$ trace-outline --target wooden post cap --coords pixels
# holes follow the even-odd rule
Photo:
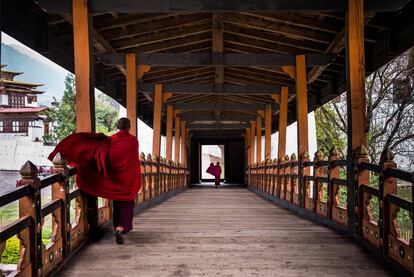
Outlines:
[[[26,161],[26,163],[22,166],[20,170],[20,174],[23,180],[24,179],[30,179],[38,176],[38,170],[36,166],[30,161]]]
[[[387,149],[383,154],[380,159],[380,163],[392,163],[394,159],[395,155],[394,154],[391,150]]]
[[[67,161],[65,157],[64,157],[59,153],[57,153],[53,159],[53,161],[52,162],[55,167],[65,167],[67,165]]]
[[[316,160],[323,160],[324,156],[321,150],[317,150],[315,153],[314,158]]]
[[[290,159],[289,155],[286,155],[285,157],[285,161],[288,162],[290,161]]]

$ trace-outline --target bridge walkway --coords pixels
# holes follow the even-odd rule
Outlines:
[[[59,276],[238,276],[378,276],[394,276],[352,240],[333,230],[297,216],[292,212],[274,205],[246,189],[229,187],[216,189],[200,188],[190,189],[158,205],[137,214],[134,219],[134,230],[128,235],[125,245],[116,245],[109,228],[100,241],[88,244],[69,261]]]

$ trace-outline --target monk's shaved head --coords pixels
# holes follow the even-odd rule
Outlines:
[[[128,131],[130,130],[131,126],[130,120],[128,118],[122,117],[124,118],[120,118],[117,123],[117,129],[121,130]]]

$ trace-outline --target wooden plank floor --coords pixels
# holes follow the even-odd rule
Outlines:
[[[135,216],[134,221],[134,229],[128,236],[125,245],[116,245],[111,233],[106,234],[101,241],[88,245],[77,254],[57,276],[248,276],[377,276],[393,276],[373,258],[351,240],[330,229],[301,218],[264,200],[250,191],[240,188],[222,189],[191,189]]]

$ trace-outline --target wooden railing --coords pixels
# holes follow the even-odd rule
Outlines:
[[[348,212],[352,210],[356,214],[358,229],[358,233],[352,235],[372,248],[381,256],[389,260],[404,270],[413,273],[413,237],[414,229],[403,232],[398,227],[397,217],[400,210],[408,211],[412,227],[414,209],[413,202],[402,198],[397,195],[397,181],[401,180],[411,184],[411,196],[413,200],[414,173],[397,169],[391,152],[383,158],[380,165],[369,163],[367,151],[363,146],[356,162],[356,167],[353,171],[356,182],[356,201],[348,201],[349,195],[348,191],[349,183],[347,179],[347,160],[343,159],[336,149],[331,150],[326,160],[320,150],[316,152],[313,161],[309,161],[309,156],[306,152],[299,163],[295,154],[276,160],[269,160],[250,165],[246,173],[249,186],[285,203],[285,206],[305,211],[317,217],[322,221],[345,231],[348,230],[349,220]],[[372,206],[372,197],[378,198],[377,207]],[[372,211],[375,207],[378,218],[374,219]],[[377,180],[369,174],[378,174]],[[298,186],[300,181],[303,186]],[[351,203],[356,203],[352,208]]]
[[[59,154],[53,159],[53,174],[39,179],[37,167],[29,161],[24,164],[20,170],[21,178],[17,183],[16,188],[0,196],[0,208],[18,200],[19,218],[4,228],[0,229],[0,258],[1,258],[8,240],[16,235],[20,243],[20,254],[18,263],[12,276],[46,276],[53,272],[73,255],[88,239],[90,231],[98,226],[104,225],[110,221],[112,216],[111,201],[103,199],[103,205],[98,207],[97,198],[83,194],[74,184],[72,190],[73,178],[76,174],[76,168],[68,167],[65,159]],[[136,205],[140,204],[164,193],[185,187],[187,183],[189,172],[183,165],[160,158],[154,158],[140,154],[142,187],[136,198]],[[44,220],[48,215],[52,215],[52,233],[50,242],[46,246],[42,240],[42,236]],[[42,193],[47,187],[51,187],[51,201],[43,204],[41,200]],[[0,267],[0,276],[6,276],[9,272],[2,272]],[[71,215],[75,221],[71,223]]]

